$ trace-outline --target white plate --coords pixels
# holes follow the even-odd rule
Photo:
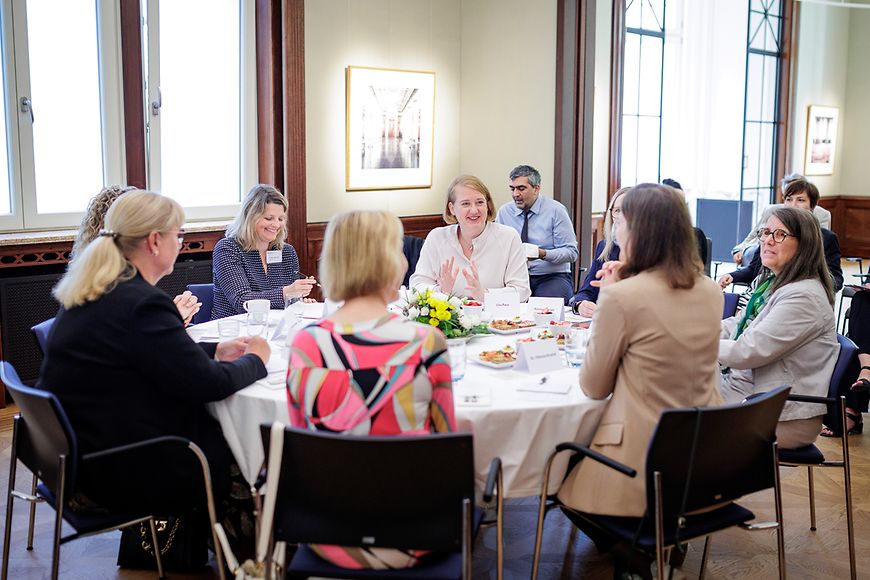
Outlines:
[[[519,328],[508,330],[503,330],[494,328],[491,326],[487,326],[491,333],[501,335],[509,335],[521,333],[528,332],[537,327],[533,326],[529,326],[524,328]]]
[[[515,365],[516,361],[501,363],[495,363],[487,361],[482,360],[477,356],[468,356],[469,360],[480,365],[496,369],[506,369],[511,368]]]

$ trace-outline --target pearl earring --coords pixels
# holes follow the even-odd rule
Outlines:
[[[153,252],[153,256],[158,256],[159,252],[156,250],[154,251]]]

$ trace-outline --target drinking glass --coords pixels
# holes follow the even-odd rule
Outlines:
[[[236,319],[226,319],[217,321],[218,333],[221,339],[235,338],[239,335],[240,325],[240,321]]]
[[[248,312],[246,320],[246,328],[248,336],[263,336],[268,325],[268,311],[266,312]]]
[[[455,382],[463,378],[465,373],[467,361],[466,346],[466,338],[453,338],[447,340],[448,354],[450,361],[452,380]]]
[[[589,334],[588,330],[578,328],[570,331],[565,344],[565,355],[567,367],[578,368],[582,366],[587,350]]]

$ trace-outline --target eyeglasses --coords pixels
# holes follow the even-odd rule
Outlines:
[[[761,228],[756,231],[756,237],[763,243],[768,237],[772,236],[775,243],[781,243],[788,237],[797,237],[792,234],[790,234],[783,230],[777,229],[772,231],[767,228]]]

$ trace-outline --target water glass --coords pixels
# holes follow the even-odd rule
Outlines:
[[[570,331],[565,344],[565,355],[567,367],[576,368],[581,367],[585,358],[588,344],[589,335],[588,330],[578,328]]]
[[[224,319],[222,320],[218,320],[217,324],[218,330],[218,334],[221,339],[230,339],[235,338],[239,335],[240,327],[240,321],[236,319]]]
[[[467,361],[466,346],[466,338],[454,338],[447,340],[448,352],[450,363],[452,380],[455,382],[463,378],[465,373]]]
[[[248,336],[263,336],[268,325],[268,311],[264,312],[248,312],[246,320],[246,328]]]

